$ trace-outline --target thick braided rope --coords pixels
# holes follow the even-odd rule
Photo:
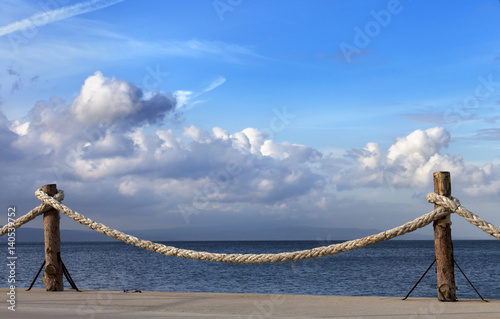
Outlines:
[[[26,214],[20,217],[14,221],[14,227],[8,224],[4,225],[0,230],[0,237],[8,233],[10,229],[14,228],[18,228],[32,220],[38,216],[49,210],[53,208],[52,206],[44,203],[41,204],[30,211]],[[60,202],[64,199],[64,192],[60,189],[57,194],[53,197]]]
[[[475,214],[467,210],[465,207],[461,206],[460,201],[455,197],[450,198],[434,193],[427,193],[426,199],[431,203],[437,204],[450,210],[454,212],[462,217],[472,224],[476,226],[485,232],[498,239],[500,239],[500,229],[496,227],[492,224],[482,219]]]
[[[63,213],[72,219],[85,226],[100,233],[132,245],[154,252],[168,256],[219,262],[227,262],[241,264],[247,264],[294,261],[304,259],[322,257],[328,255],[335,255],[342,252],[349,251],[371,245],[411,232],[447,215],[449,211],[441,207],[412,221],[395,228],[373,235],[363,238],[332,245],[305,250],[292,252],[286,252],[274,254],[228,254],[203,252],[181,249],[140,239],[136,237],[129,235],[96,222],[72,210],[55,199],[49,196],[41,190],[37,190],[35,194],[42,202],[50,205]]]

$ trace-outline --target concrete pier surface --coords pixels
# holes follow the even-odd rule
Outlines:
[[[19,318],[58,319],[66,318],[108,318],[112,319],[125,318],[242,318],[249,319],[272,318],[387,318],[391,319],[400,318],[408,319],[425,318],[446,318],[461,319],[500,318],[500,300],[490,300],[486,303],[479,300],[460,300],[456,302],[440,302],[435,298],[410,298],[404,301],[397,297],[354,297],[332,296],[290,295],[195,293],[102,291],[92,290],[77,292],[69,289],[62,292],[47,292],[43,289],[33,289],[29,292],[24,288],[17,288],[13,299],[9,289],[0,287],[0,292],[3,297],[0,302],[0,319]],[[11,304],[10,300],[15,300],[15,311],[10,310]]]

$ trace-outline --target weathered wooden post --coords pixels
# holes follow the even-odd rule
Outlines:
[[[436,221],[434,221],[434,241],[436,261],[437,285],[438,299],[441,301],[456,301],[456,289],[454,271],[453,247],[451,233],[451,222],[450,213],[447,216]],[[436,172],[433,174],[434,180],[434,193],[451,198],[451,187],[450,172]],[[440,205],[435,205],[436,209]]]
[[[52,209],[44,213],[43,221],[44,225],[45,255],[45,271],[43,275],[42,280],[45,285],[47,291],[63,291],[63,271],[60,259],[60,215],[58,211],[54,209]],[[41,187],[41,189],[50,196],[54,196],[57,192],[57,188],[56,184],[50,184]]]

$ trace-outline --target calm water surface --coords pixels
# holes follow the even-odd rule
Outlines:
[[[132,289],[177,292],[269,293],[276,294],[340,295],[355,296],[405,296],[434,259],[433,241],[397,241],[393,240],[362,249],[321,258],[276,264],[240,265],[191,260],[163,256],[119,242],[62,243],[62,258],[79,289],[125,290]],[[485,299],[500,299],[500,240],[485,241],[454,241],[454,253],[456,261]],[[320,243],[316,241],[237,241],[233,242],[162,242],[176,247],[202,251],[232,253],[272,253],[308,249],[332,243]],[[28,287],[43,262],[43,243],[18,243],[16,247],[18,258],[16,278],[18,287]],[[436,297],[436,277],[432,268],[410,297]],[[457,298],[479,298],[460,273],[456,269]],[[44,288],[42,281],[39,277],[34,287]],[[2,287],[8,286],[5,279]]]

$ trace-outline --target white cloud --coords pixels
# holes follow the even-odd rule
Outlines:
[[[138,100],[142,95],[142,91],[138,88],[125,81],[112,78],[105,78],[101,72],[95,72],[95,74],[87,78],[80,92],[71,105],[70,111],[76,120],[86,125],[95,125],[101,122],[111,122],[119,118],[123,118],[137,112],[140,107]]]
[[[143,99],[141,90],[126,81],[104,77],[99,71],[86,80],[79,94],[70,105],[66,105],[59,99],[38,102],[29,113],[28,121],[22,124],[15,122],[9,124],[10,129],[17,133],[9,144],[19,152],[23,153],[26,159],[36,159],[41,172],[51,175],[51,179],[61,179],[63,175],[76,179],[82,178],[89,179],[104,178],[106,174],[117,175],[123,172],[126,166],[137,167],[140,159],[133,157],[138,152],[143,152],[149,148],[148,139],[140,133],[143,127],[162,122],[168,113],[175,109],[175,99],[167,94],[157,94],[149,99]]]
[[[161,150],[174,148],[172,149],[180,149],[181,147],[181,140],[177,137],[176,137],[171,129],[167,129],[169,130],[157,130],[156,133],[160,143],[160,145],[156,151],[157,152],[161,152]]]
[[[229,132],[219,127],[215,127],[212,129],[214,137],[218,139],[224,140],[228,140],[230,135],[229,136]]]
[[[178,102],[177,107],[178,105],[178,108],[186,106],[191,98],[191,97],[193,94],[193,92],[184,90],[179,90],[174,92],[174,96],[175,96]]]
[[[268,138],[268,134],[263,133],[258,130],[259,129],[253,128],[247,128],[240,132],[245,135],[248,140],[248,144],[245,143],[243,144],[250,145],[250,147],[249,151],[253,154],[262,155],[260,154],[265,155],[267,156],[272,154],[270,153],[263,154],[262,149],[267,137]],[[242,138],[245,142],[246,142],[246,139]],[[267,140],[270,142],[272,141]]]
[[[248,128],[232,133],[217,126],[208,131],[195,125],[187,125],[180,133],[171,128],[151,130],[145,127],[164,122],[165,114],[175,111],[175,101],[168,95],[162,94],[144,100],[141,90],[126,81],[105,77],[99,71],[86,80],[78,96],[69,105],[57,99],[38,102],[31,110],[27,122],[10,122],[0,113],[0,145],[3,150],[1,172],[4,179],[28,189],[52,181],[62,185],[64,189],[80,190],[84,184],[107,190],[101,201],[123,206],[125,216],[130,212],[124,201],[139,203],[146,209],[162,216],[168,213],[183,214],[194,211],[198,214],[247,214],[251,216],[277,216],[294,220],[317,219],[321,224],[325,221],[354,221],[364,215],[359,210],[364,202],[359,199],[340,199],[337,195],[345,188],[407,188],[413,190],[431,190],[432,172],[446,169],[452,172],[454,192],[459,190],[468,195],[496,197],[500,192],[500,169],[489,162],[481,166],[467,165],[460,155],[451,155],[442,153],[450,142],[450,134],[442,127],[418,130],[398,139],[384,152],[376,142],[367,143],[365,147],[348,151],[344,158],[323,154],[313,148],[304,145],[275,141],[266,133],[254,128]],[[374,198],[384,191],[374,190]],[[365,198],[371,196],[363,192],[360,196]]]
[[[429,161],[430,157],[439,152],[440,149],[447,147],[450,139],[450,135],[443,127],[435,127],[424,131],[420,130],[417,130],[405,137],[398,138],[396,143],[389,148],[389,152],[387,156],[387,166],[401,166],[408,170],[413,170],[417,167],[420,166]]]
[[[21,136],[23,136],[27,134],[29,126],[30,123],[28,122],[21,123],[19,120],[14,120],[10,128],[12,131]]]
[[[170,193],[177,194],[176,200],[208,209],[227,206],[229,202],[266,204],[293,197],[304,196],[313,190],[322,187],[323,177],[311,170],[308,164],[320,159],[320,153],[306,146],[288,143],[277,143],[268,139],[269,135],[254,128],[248,128],[232,134],[222,128],[214,127],[210,132],[194,125],[186,126],[180,136],[171,129],[158,129],[152,134],[146,132],[145,127],[163,121],[166,113],[174,111],[176,101],[166,94],[154,96],[145,100],[141,89],[128,82],[114,78],[107,78],[99,71],[85,80],[80,92],[69,105],[65,105],[59,100],[38,102],[31,111],[28,124],[6,123],[7,127],[13,128],[11,144],[30,161],[35,161],[38,174],[61,181],[82,182],[106,181],[114,185],[119,194],[130,196],[137,194],[137,189],[148,190],[155,192],[168,186],[177,185]]]
[[[500,194],[500,179],[495,179],[497,180],[492,180],[491,182],[482,184],[475,184],[468,186],[464,187],[464,192],[469,195],[476,197],[498,197],[498,194]]]
[[[364,149],[354,149],[347,152],[347,157],[354,159],[357,163],[354,167],[338,172],[333,179],[339,189],[364,186],[373,187],[404,187],[422,189],[430,189],[433,171],[450,171],[453,177],[455,188],[461,188],[466,194],[478,196],[484,187],[490,187],[486,194],[500,193],[500,188],[497,182],[500,176],[492,164],[488,163],[481,167],[466,165],[462,156],[458,155],[441,154],[442,150],[447,147],[450,142],[450,133],[441,127],[436,127],[425,130],[417,130],[404,137],[397,138],[395,143],[389,148],[386,155],[382,154],[377,143],[368,143]]]
[[[226,79],[224,77],[220,76],[211,83],[201,91],[204,93],[208,92],[212,90],[213,90],[221,85],[226,82]]]
[[[197,142],[202,143],[207,143],[211,142],[211,138],[208,132],[205,131],[200,128],[193,125],[186,127],[184,129],[183,135],[192,139]]]
[[[364,156],[361,156],[357,159],[363,169],[364,168],[374,169],[379,165],[380,165],[381,156],[381,152],[380,148],[377,143],[368,143],[366,147],[363,150]]]

